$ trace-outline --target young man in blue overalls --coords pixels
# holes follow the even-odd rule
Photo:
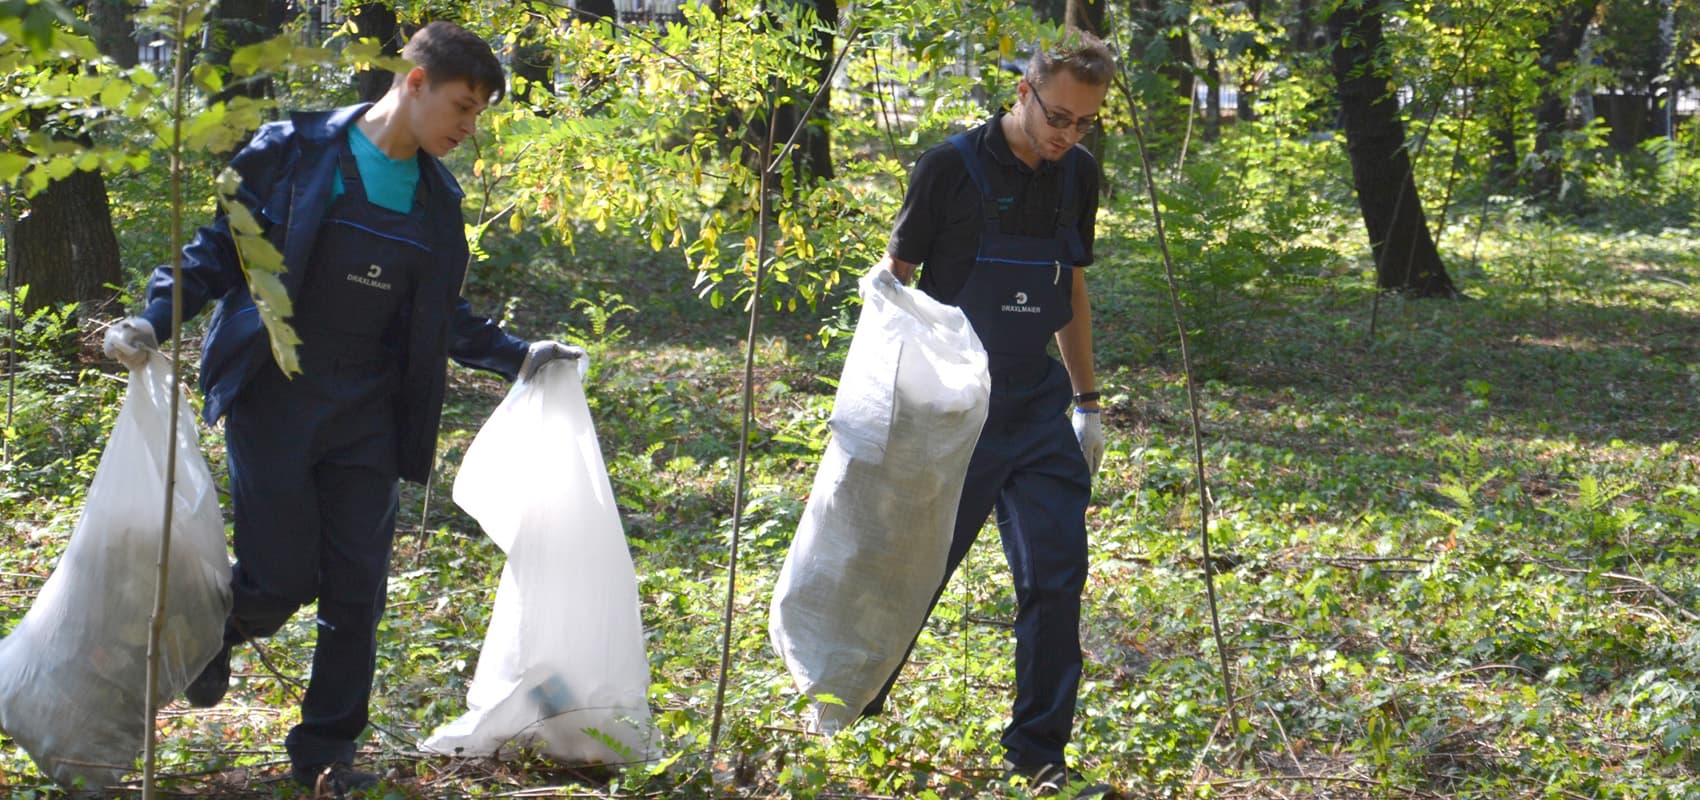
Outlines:
[[[352,769],[356,739],[366,726],[397,506],[398,478],[424,482],[433,467],[448,358],[513,378],[527,376],[548,359],[580,357],[582,351],[549,341],[527,344],[472,311],[460,292],[468,260],[458,185],[439,159],[474,134],[477,115],[505,92],[501,66],[485,41],[452,24],[437,22],[414,34],[402,55],[414,64],[376,104],[301,114],[264,126],[231,163],[243,179],[239,193],[284,257],[283,282],[292,300],[301,374],[288,378],[279,370],[239,265],[227,220],[222,214],[183,250],[182,315],[187,320],[215,299],[219,304],[205,339],[201,375],[208,424],[224,416],[234,522],[233,608],[227,621],[224,648],[184,693],[194,706],[216,706],[229,687],[231,646],[274,633],[303,605],[317,600],[317,633],[312,671],[298,724],[285,740],[295,781],[339,796],[376,784],[376,775]],[[161,266],[150,281],[143,313],[109,328],[106,354],[131,363],[172,330],[172,270]]]
[[[1101,41],[1072,32],[1062,45],[1035,55],[1018,86],[1015,107],[925,153],[917,163],[883,263],[907,283],[921,264],[918,287],[937,300],[962,308],[988,352],[992,387],[989,414],[968,468],[945,579],[955,572],[993,509],[1017,591],[1016,695],[1011,722],[1003,735],[1008,777],[1020,776],[1038,794],[1054,794],[1078,780],[1065,761],[1083,663],[1079,639],[1080,599],[1088,570],[1084,515],[1103,445],[1093,359],[1090,309],[1083,267],[1090,264],[1101,172],[1096,160],[1077,142],[1095,126],[1115,64]],[[1053,336],[1063,359],[1060,364],[1046,352]],[[1103,793],[1108,787],[1075,788],[1078,796]],[[884,692],[864,713],[881,711]]]

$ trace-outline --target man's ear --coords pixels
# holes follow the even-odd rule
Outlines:
[[[408,92],[415,93],[423,89],[429,82],[427,74],[423,67],[415,66],[406,75],[403,82],[404,87]]]

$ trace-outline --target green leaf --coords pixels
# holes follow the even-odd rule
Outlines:
[[[19,154],[0,151],[0,184],[10,185],[20,176],[29,165],[29,159]]]
[[[122,105],[132,92],[133,85],[125,81],[119,80],[108,81],[100,93],[100,105],[110,108],[116,108]]]
[[[243,260],[243,269],[251,274],[257,272],[275,274],[282,274],[285,270],[281,253],[263,236],[255,234],[238,234],[234,237]],[[283,306],[287,316],[289,301],[287,295],[273,300]]]
[[[296,50],[290,34],[283,34],[267,40],[239,48],[230,58],[230,71],[238,77],[248,77],[261,72],[279,71],[291,62]]]
[[[367,38],[348,44],[343,48],[342,57],[344,65],[357,70],[380,69],[399,74],[411,71],[413,63],[403,58],[383,55],[381,46],[377,41]]]
[[[55,36],[52,16],[44,11],[38,3],[25,14],[23,21],[23,39],[32,52],[40,54],[53,48]]]
[[[301,372],[296,348],[302,341],[286,320],[293,314],[291,299],[279,276],[285,271],[282,255],[270,241],[262,235],[260,227],[250,211],[234,197],[241,180],[235,171],[227,167],[220,174],[215,185],[220,206],[228,216],[240,263],[257,310],[268,333],[274,360],[287,377]]]
[[[250,210],[240,203],[233,202],[226,204],[226,209],[230,222],[231,229],[240,235],[257,236],[263,231]]]
[[[76,163],[72,158],[54,157],[45,161],[41,166],[47,177],[51,182],[66,178],[76,171]]]
[[[216,94],[224,88],[224,79],[222,69],[216,65],[205,63],[194,65],[191,71],[192,80],[195,85],[210,94]]]

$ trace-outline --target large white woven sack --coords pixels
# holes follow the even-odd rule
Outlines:
[[[508,557],[497,592],[494,612],[482,646],[463,716],[437,729],[420,746],[427,752],[472,756],[508,756],[525,747],[570,764],[626,764],[654,758],[657,740],[647,704],[648,674],[635,572],[583,391],[581,363],[558,360],[545,363],[533,378],[516,383],[476,436],[463,459],[453,490],[453,500],[475,518]]]
[[[846,360],[829,425],[832,435],[775,590],[770,612],[769,636],[801,692],[811,697],[810,728],[831,733],[853,721],[898,667],[925,620],[932,597],[942,582],[965,473],[988,411],[990,385],[986,353],[962,311],[900,284],[889,271],[876,268],[860,281],[863,307]]]
[[[175,448],[168,437],[173,383],[169,360],[154,352],[143,369],[132,372],[123,405],[97,468],[81,516],[63,555],[21,622],[0,643],[0,727],[28,752],[41,770],[63,786],[95,791],[119,783],[133,769],[146,737],[146,662],[151,614],[154,607],[159,545],[164,521],[167,458],[176,453],[171,550],[157,684],[161,704],[175,698],[220,648],[224,621],[230,606],[230,570],[216,486],[198,445],[198,430],[189,402],[180,403]]]

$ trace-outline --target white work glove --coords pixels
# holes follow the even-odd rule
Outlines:
[[[1097,410],[1085,410],[1077,407],[1073,413],[1072,422],[1074,431],[1086,460],[1091,475],[1095,477],[1099,469],[1105,450],[1101,421],[1101,413]]]
[[[110,325],[107,329],[103,344],[103,353],[108,357],[120,361],[133,372],[146,367],[149,351],[158,351],[158,340],[152,325],[141,317],[131,317]]]
[[[578,362],[580,376],[583,377],[586,353],[582,348],[563,344],[553,341],[546,340],[535,342],[531,344],[519,370],[518,379],[523,381],[533,378],[542,365],[554,359],[566,359]]]

